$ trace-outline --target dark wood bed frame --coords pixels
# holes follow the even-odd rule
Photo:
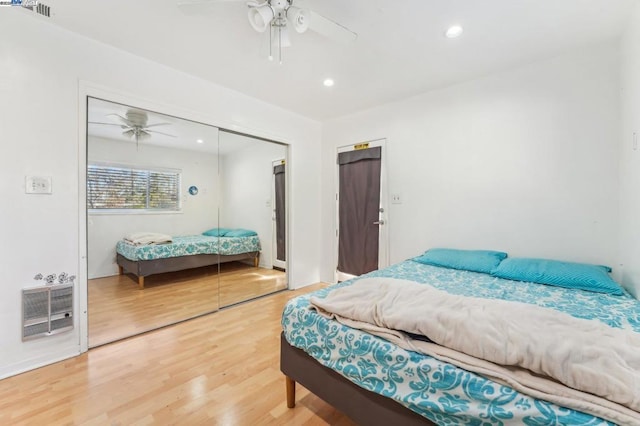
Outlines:
[[[435,425],[427,419],[412,411],[393,400],[364,389],[356,385],[336,372],[322,365],[302,350],[291,346],[281,333],[281,346],[280,369],[285,374],[287,407],[291,408],[295,407],[295,386],[297,382],[359,424],[370,426],[384,426],[393,425],[414,426]]]
[[[260,251],[251,252],[234,255],[203,254],[191,255],[151,260],[131,261],[117,252],[117,262],[119,270],[119,274],[130,273],[136,275],[140,289],[144,289],[144,281],[146,276],[168,272],[172,272],[229,262],[252,259],[256,268],[259,264]]]

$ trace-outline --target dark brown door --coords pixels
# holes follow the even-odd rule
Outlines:
[[[357,276],[378,269],[379,261],[380,213],[380,202],[382,147],[374,147],[338,153],[339,181],[338,210],[338,272]]]
[[[286,203],[285,194],[285,164],[275,165],[273,170],[274,174],[275,196],[275,204],[274,209],[275,217],[276,239],[276,259],[282,262],[286,262],[286,236],[285,213],[285,207]]]

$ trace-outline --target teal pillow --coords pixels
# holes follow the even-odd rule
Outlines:
[[[258,234],[254,231],[245,229],[231,229],[223,236],[226,237],[246,237],[255,236]]]
[[[202,233],[202,235],[209,236],[215,236],[217,237],[226,236],[227,233],[231,231],[231,229],[227,228],[212,228]]]
[[[566,262],[544,259],[522,258],[509,258],[500,263],[492,273],[496,277],[518,281],[532,282],[568,288],[572,288],[601,293],[616,295],[625,294],[621,288],[609,275],[611,268],[606,266]]]
[[[414,258],[413,260],[420,263],[454,269],[465,270],[490,274],[492,270],[499,265],[501,261],[507,257],[507,253],[495,251],[479,250],[464,250],[441,248],[432,248],[426,252],[421,256]]]

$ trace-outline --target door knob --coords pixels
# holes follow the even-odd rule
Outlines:
[[[384,225],[385,223],[385,221],[384,220],[380,220],[372,223],[375,225]]]

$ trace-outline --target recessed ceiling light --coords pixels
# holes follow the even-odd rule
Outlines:
[[[199,139],[196,141],[198,144],[202,144],[204,141],[201,139]]]
[[[334,80],[330,78],[328,78],[323,81],[324,86],[328,87],[332,87],[334,84]]]
[[[447,38],[454,38],[458,37],[463,33],[463,29],[462,27],[458,25],[454,25],[447,29],[446,33],[445,34]]]

